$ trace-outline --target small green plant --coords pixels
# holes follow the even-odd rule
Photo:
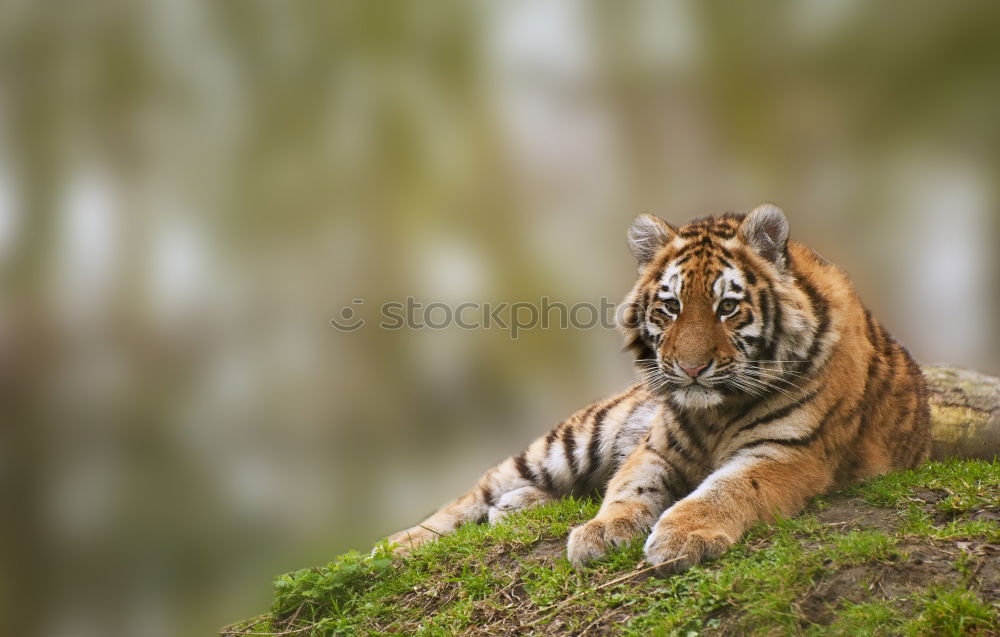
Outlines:
[[[350,611],[359,594],[369,589],[378,581],[393,572],[392,561],[385,546],[381,546],[373,556],[363,556],[357,552],[347,553],[325,567],[304,569],[281,576],[275,581],[275,600],[272,612],[279,617],[296,613],[307,618],[315,618],[322,613],[328,613],[334,616],[341,616]]]
[[[998,624],[996,611],[968,590],[962,589],[949,590],[938,588],[933,588],[922,595],[920,600],[923,606],[918,615],[904,626],[904,633],[913,637],[932,635],[943,637],[959,637],[963,635],[985,634],[989,631],[996,631]]]
[[[833,545],[829,552],[831,559],[846,565],[875,561],[892,560],[899,557],[899,553],[896,549],[897,539],[878,531],[859,531],[831,537]]]
[[[974,575],[973,568],[975,560],[970,553],[963,549],[955,560],[955,567],[963,576],[966,582],[968,584]]]
[[[898,608],[888,601],[874,601],[861,603],[846,602],[836,614],[834,619],[829,626],[815,626],[809,631],[810,637],[831,636],[853,636],[864,635],[870,637],[886,637],[898,635],[905,620]]]

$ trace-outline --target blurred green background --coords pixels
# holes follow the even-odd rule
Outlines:
[[[1000,372],[998,241],[1000,237],[1000,4],[993,2],[867,2],[856,0],[785,2],[260,2],[58,3],[6,0],[0,4],[0,394],[4,412],[0,460],[5,515],[0,530],[0,622],[8,635],[153,637],[202,634],[268,606],[272,575],[368,546],[469,487],[479,473],[587,402],[626,386],[632,373],[614,330],[531,330],[514,341],[502,330],[381,330],[370,321],[379,303],[398,300],[512,302],[548,297],[569,304],[624,296],[635,273],[623,239],[629,220],[644,210],[673,221],[773,201],[787,210],[794,235],[849,271],[866,302],[919,359]],[[369,325],[351,334],[327,323],[356,298]]]

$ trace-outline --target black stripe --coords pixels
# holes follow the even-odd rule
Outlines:
[[[784,446],[792,446],[797,447],[806,446],[813,442],[816,438],[815,434],[811,434],[803,438],[795,439],[783,439],[765,438],[756,440],[740,447],[730,456],[732,457],[745,450],[768,444],[776,444]]]
[[[527,462],[524,451],[521,454],[515,457],[515,465],[521,477],[534,485],[537,485],[538,478]]]
[[[671,431],[667,430],[666,434],[668,446],[684,458],[690,462],[695,463],[696,459],[692,455],[690,451],[680,444],[679,440],[675,437]]]
[[[773,298],[768,294],[766,289],[759,290],[759,295],[762,318],[762,336],[768,341],[773,340],[773,331],[774,327],[773,314],[774,310],[773,303]]]
[[[670,498],[675,501],[679,500],[682,496],[675,490],[669,481],[666,476],[661,474],[660,477],[660,484],[661,488],[665,491]]]
[[[910,376],[911,383],[910,389],[916,391],[918,410],[924,419],[929,418],[929,406],[927,400],[927,386],[922,371],[908,350],[904,346],[898,345],[904,358],[906,370]]]
[[[873,319],[872,324],[872,328],[876,335],[876,342],[872,342],[875,349],[875,355],[883,357],[889,362],[892,362],[893,356],[899,352],[893,339],[879,322]]]
[[[877,369],[880,365],[880,360],[877,354],[873,354],[866,371],[866,381],[864,391],[858,407],[862,410],[857,432],[855,434],[855,439],[859,437],[866,430],[870,419],[871,409],[871,397],[874,385],[877,379]]]
[[[588,449],[589,464],[587,470],[588,477],[593,475],[599,465],[600,457],[600,441],[604,418],[608,412],[619,404],[634,392],[635,388],[633,390],[615,399],[610,403],[599,410],[595,413]]]
[[[674,412],[673,414],[681,431],[683,431],[688,440],[695,446],[702,455],[708,452],[704,444],[697,435],[698,433],[690,422],[685,416],[683,412]]]
[[[757,280],[756,276],[750,268],[745,268],[744,274],[748,284],[752,286],[757,284]]]
[[[657,449],[650,442],[646,442],[646,449],[654,454],[662,460],[673,473],[684,483],[683,486],[689,493],[692,489],[691,484],[688,478],[675,463],[668,458],[664,453]]]
[[[545,457],[548,457],[549,451],[554,441],[558,435],[558,430],[561,423],[559,424],[547,434],[545,438]]]
[[[884,398],[886,392],[889,390],[896,375],[897,359],[891,349],[887,348],[886,357],[884,360],[885,366],[885,377],[877,395],[879,399]]]
[[[875,352],[879,352],[881,348],[878,339],[878,333],[872,313],[865,307],[866,333],[867,337]]]
[[[746,316],[742,322],[734,326],[733,330],[737,331],[753,323],[755,319],[755,316],[752,310],[748,308],[745,310]]]
[[[701,249],[695,244],[687,244],[679,249],[677,253],[674,255],[674,259],[671,263],[676,266],[682,266],[690,260],[701,255]]]
[[[873,354],[871,359],[868,363],[868,367],[865,371],[865,390],[854,409],[854,414],[860,414],[857,428],[847,448],[851,449],[858,439],[862,437],[868,429],[868,425],[871,420],[871,397],[877,376],[877,372],[880,362],[877,354]],[[854,480],[856,472],[862,461],[853,453],[848,453],[846,457],[841,458],[841,465],[837,467],[836,478],[840,484]]]
[[[855,439],[863,435],[868,429],[875,412],[883,400],[894,376],[894,366],[891,361],[883,361],[877,351],[868,366],[868,380],[866,384],[864,393],[859,404],[861,415]],[[884,367],[883,375],[878,372],[878,367]]]
[[[603,420],[608,410],[608,406],[598,411],[595,416],[590,439],[588,446],[588,457],[589,461],[587,471],[588,476],[593,475],[599,463],[599,449],[601,432]]]
[[[598,408],[598,404],[596,403],[587,407],[583,413],[580,419],[580,424],[585,423]]]
[[[773,283],[769,279],[767,291],[773,308],[772,325],[767,346],[763,353],[763,358],[767,360],[772,360],[775,355],[776,348],[779,338],[783,334],[781,304],[774,290]]]
[[[768,438],[758,439],[743,445],[730,454],[727,461],[743,451],[752,448],[768,444],[775,444],[783,446],[801,447],[809,445],[817,439],[829,419],[831,414],[841,406],[842,399],[838,399],[824,415],[817,426],[806,436],[799,438],[780,439],[772,438]]]
[[[815,358],[821,345],[821,341],[828,331],[830,323],[829,308],[829,303],[807,279],[797,277],[797,282],[809,298],[813,311],[819,317],[818,326],[809,349],[804,359],[810,372],[814,371],[816,362]]]
[[[553,478],[549,471],[543,466],[540,467],[542,481],[544,490],[551,492],[555,492],[555,486]]]
[[[877,321],[875,322],[881,337],[883,346],[883,352],[887,355],[891,355],[897,353],[899,349],[895,340],[882,325],[882,324]]]
[[[668,459],[663,459],[672,472],[675,478],[681,481],[681,488],[685,493],[690,493],[693,489],[691,482],[685,473],[678,467]]]
[[[480,489],[482,496],[487,506],[492,507],[495,503],[495,497],[491,490],[487,486],[483,485]]]
[[[617,454],[621,437],[626,428],[625,425],[630,420],[641,403],[635,402],[629,410],[622,422],[622,424],[617,431],[612,444],[612,453]]]
[[[547,434],[545,438],[545,447],[543,457],[544,458],[541,470],[543,480],[546,484],[548,489],[552,491],[552,479],[548,472],[544,466],[544,462],[548,460],[552,445],[558,436],[558,430],[562,423],[559,424]]]
[[[646,292],[644,302],[642,305],[643,309],[643,314],[647,308],[655,303],[659,301],[658,291],[653,288],[649,288]]]
[[[841,460],[836,469],[834,480],[834,484],[840,486],[857,481],[857,471],[861,464],[861,460],[853,450],[849,450],[848,452],[842,455]]]
[[[734,342],[736,346],[744,355],[748,357],[750,356],[749,352],[745,343],[743,343],[738,337]]]
[[[623,347],[623,351],[631,351],[636,359],[649,359],[653,358],[654,354],[648,342],[643,338],[641,334],[633,332]]]
[[[818,395],[819,391],[818,389],[801,399],[798,403],[792,403],[767,414],[745,425],[738,430],[737,434],[747,431],[761,425],[786,417],[812,400]]]
[[[644,308],[640,308],[634,303],[629,303],[626,307],[620,321],[619,326],[625,329],[632,330],[638,329],[643,323]]]
[[[747,292],[751,305],[758,308],[760,313],[760,328],[761,336],[751,337],[754,341],[754,347],[758,346],[763,343],[768,331],[768,326],[770,323],[770,312],[771,314],[770,304],[761,290],[752,289]]]
[[[567,459],[571,473],[575,478],[579,470],[577,460],[575,456],[576,442],[572,427],[565,426],[562,436],[562,441],[565,455]]]

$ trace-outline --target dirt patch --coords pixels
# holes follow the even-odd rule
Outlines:
[[[943,500],[948,496],[948,492],[943,489],[919,489],[914,491],[912,495],[907,499],[917,502],[932,506]]]
[[[934,586],[949,588],[966,586],[986,601],[1000,600],[1000,568],[997,564],[1000,545],[978,542],[956,542],[907,540],[897,546],[901,556],[895,560],[869,563],[841,568],[830,572],[817,580],[815,587],[803,599],[800,606],[805,619],[823,625],[831,623],[836,610],[843,607],[844,602],[859,603],[875,599],[892,601],[901,606],[904,612],[911,610],[913,594]],[[964,572],[958,565],[965,558]]]
[[[872,565],[857,565],[833,571],[816,582],[813,589],[799,604],[803,616],[810,621],[825,625],[831,622],[836,608],[840,607],[844,601],[856,602],[871,595],[870,587],[874,584],[873,577],[875,573],[881,573],[880,569]]]
[[[976,512],[971,515],[970,519],[976,521],[989,521],[1000,522],[1000,512],[985,509]]]
[[[565,553],[566,539],[544,539],[535,544],[531,549],[526,558],[527,561],[544,562],[554,562]]]
[[[978,585],[980,594],[984,600],[992,602],[1000,601],[1000,544],[984,542],[955,542],[956,547],[965,552],[971,557],[971,562],[968,567],[972,577]]]
[[[841,531],[847,531],[869,529],[876,529],[891,532],[897,530],[901,523],[900,515],[893,510],[875,507],[857,499],[843,499],[831,502],[822,510],[816,513],[817,519]]]
[[[962,552],[952,543],[935,544],[927,542],[906,541],[897,546],[905,557],[890,566],[882,565],[872,565],[872,574],[870,587],[880,598],[891,600],[909,596],[912,592],[937,585],[950,588],[957,586],[963,581],[964,576],[956,566]]]

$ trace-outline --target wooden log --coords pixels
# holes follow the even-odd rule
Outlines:
[[[1000,378],[956,367],[925,365],[922,369],[928,383],[931,414],[932,442],[931,458],[937,460],[950,457],[977,458],[991,460],[1000,456]]]

